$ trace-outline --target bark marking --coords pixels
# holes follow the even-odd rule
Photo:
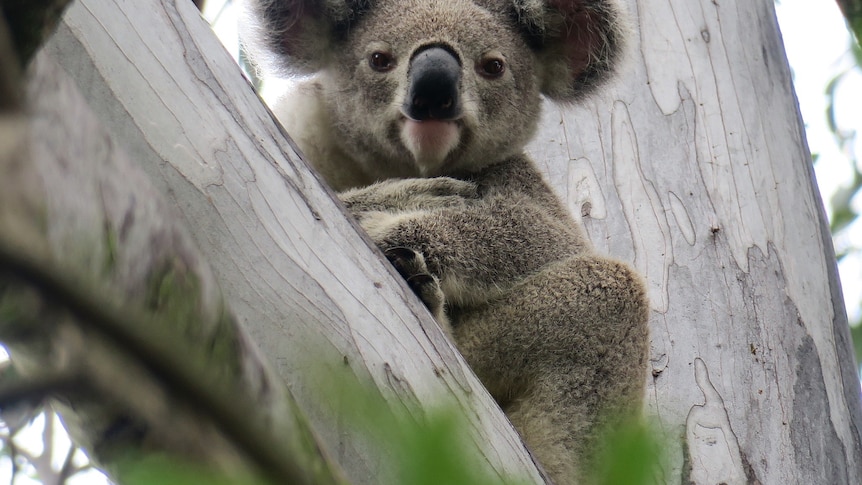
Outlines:
[[[722,483],[729,485],[745,485],[747,482],[737,438],[732,430],[723,399],[710,381],[707,367],[702,359],[695,358],[695,380],[704,395],[704,405],[693,405],[686,419],[686,440],[691,468],[690,483],[701,485],[710,485]]]

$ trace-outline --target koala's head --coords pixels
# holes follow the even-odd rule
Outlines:
[[[570,102],[580,98],[608,77],[620,53],[624,37],[616,0],[246,0],[257,26],[246,39],[261,64],[281,74],[318,74],[339,144],[364,164],[380,163],[395,167],[402,173],[431,176],[476,170],[521,152],[537,127],[541,93],[555,101]]]

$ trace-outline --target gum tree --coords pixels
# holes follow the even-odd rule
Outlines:
[[[4,124],[4,140],[29,140],[3,145],[0,233],[12,256],[33,256],[35,262],[104,296],[146,343],[115,342],[92,324],[99,318],[50,293],[43,278],[25,278],[8,257],[4,262],[2,336],[23,374],[39,383],[49,360],[62,383],[87,381],[87,390],[60,388],[71,430],[110,468],[118,457],[103,452],[112,424],[132,422],[159,447],[231,469],[267,468],[264,451],[250,452],[239,431],[225,428],[214,404],[236,397],[252,429],[272,437],[271,450],[296,458],[294,472],[311,480],[385,484],[394,474],[391,458],[360,428],[339,417],[356,403],[321,392],[321,380],[358,377],[392,407],[420,421],[441,401],[462,409],[466,440],[495,474],[543,481],[513,430],[408,288],[368,244],[316,176],[309,171],[187,0],[78,1],[28,71],[31,110],[15,128]],[[652,351],[647,412],[666,434],[668,461],[662,472],[667,483],[859,483],[862,479],[862,408],[833,254],[771,1],[707,2],[641,0],[629,2],[633,23],[632,53],[616,84],[577,107],[546,109],[544,123],[530,150],[559,194],[580,217],[597,247],[636,266],[646,277],[652,298]],[[186,394],[170,377],[174,357],[137,352],[152,340],[177,342],[171,355],[184,357],[203,389]],[[128,449],[140,449],[141,442],[121,434]],[[85,99],[89,106],[60,104],[65,98]],[[29,330],[48,321],[51,332]],[[188,430],[178,442],[171,429]]]

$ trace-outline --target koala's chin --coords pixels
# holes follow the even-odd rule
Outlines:
[[[405,117],[400,133],[402,143],[410,151],[421,174],[425,176],[439,172],[447,157],[459,144],[461,137],[461,126],[455,121],[443,121],[435,120],[417,121]]]

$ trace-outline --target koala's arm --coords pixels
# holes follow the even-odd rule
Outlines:
[[[340,193],[339,197],[349,210],[356,215],[372,211],[394,212],[428,210],[453,207],[465,207],[469,201],[478,199],[478,189],[475,183],[448,177],[391,179],[360,188],[350,190]]]
[[[497,296],[525,277],[538,271],[548,263],[591,251],[588,243],[578,227],[554,217],[546,208],[525,197],[487,197],[457,206],[395,212],[371,211],[355,213],[361,225],[380,248],[385,251],[394,248],[408,248],[422,255],[429,272],[438,278],[448,301],[455,304],[476,304]]]
[[[390,180],[341,194],[342,199],[378,247],[385,251],[394,248],[407,248],[421,255],[429,273],[438,279],[448,301],[454,305],[480,303],[500,295],[514,284],[553,261],[591,252],[591,247],[581,227],[570,218],[527,157],[519,156],[472,175],[467,181],[448,177]]]

